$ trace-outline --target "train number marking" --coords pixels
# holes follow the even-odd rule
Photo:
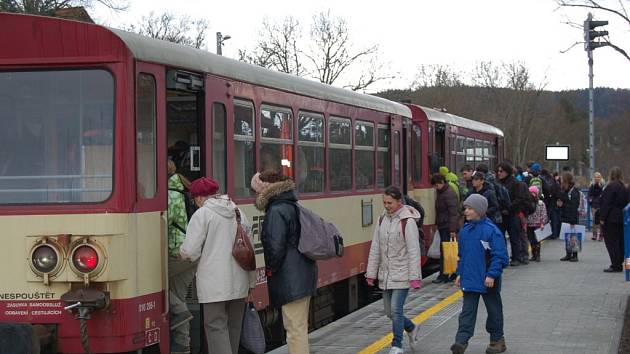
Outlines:
[[[156,308],[156,301],[148,301],[150,302],[143,303],[138,305],[138,309],[139,313],[140,313],[152,310]]]
[[[153,329],[145,331],[145,346],[149,346],[160,342],[160,328],[158,327]]]

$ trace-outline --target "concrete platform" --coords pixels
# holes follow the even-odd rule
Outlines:
[[[630,293],[630,283],[625,282],[623,273],[604,273],[603,269],[609,267],[609,260],[604,243],[589,240],[584,244],[579,263],[559,262],[564,253],[564,241],[556,240],[545,242],[542,251],[541,262],[505,269],[502,296],[504,305],[505,331],[508,353],[559,353],[582,354],[590,353],[617,354],[622,327],[627,297]],[[431,285],[433,277],[426,279],[422,290],[410,292],[404,313],[422,326],[419,342],[412,351],[405,338],[404,346],[405,353],[425,354],[448,353],[457,329],[458,315],[461,309],[461,293],[451,284]],[[368,306],[310,334],[311,353],[389,353],[391,338],[391,322],[383,313],[382,300]],[[475,336],[470,341],[467,353],[484,353],[489,337],[485,330],[486,311],[481,300]],[[288,353],[286,346],[270,352],[276,354]]]

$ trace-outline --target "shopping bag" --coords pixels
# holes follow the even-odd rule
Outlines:
[[[457,240],[451,239],[451,241],[442,243],[442,246],[444,254],[444,258],[443,273],[446,274],[451,274],[455,273],[457,269],[458,255],[458,245]]]
[[[436,259],[440,259],[441,252],[440,247],[441,241],[439,231],[435,230],[437,231],[434,233],[432,242],[428,251],[427,252],[427,256],[430,258]]]
[[[545,224],[543,229],[538,228],[534,231],[536,239],[540,242],[541,241],[552,235],[552,230],[551,225],[552,224],[549,223]]]
[[[265,352],[266,346],[264,331],[257,311],[253,303],[248,301],[243,320],[240,341],[240,345],[254,354],[262,354]]]
[[[578,224],[571,226],[570,224],[566,223],[562,223],[559,237],[561,240],[565,240],[565,238],[566,234],[571,233],[581,233],[583,238],[586,233],[586,227],[583,225],[578,225]]]
[[[561,239],[565,240],[565,248],[567,252],[571,253],[575,252],[576,253],[582,251],[582,242],[584,241],[586,233],[586,228],[582,225],[571,225],[566,223],[562,223],[560,235]]]

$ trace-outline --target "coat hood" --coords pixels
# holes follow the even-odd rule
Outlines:
[[[271,199],[277,197],[286,192],[293,191],[295,188],[295,183],[291,180],[282,181],[270,184],[267,188],[257,195],[255,203],[256,208],[261,211],[265,211]],[[291,193],[293,202],[297,200],[295,197],[294,193]]]
[[[236,205],[227,195],[220,195],[211,197],[205,201],[203,207],[208,208],[218,214],[226,218],[234,218]]]
[[[414,222],[420,220],[421,216],[419,212],[414,208],[408,205],[402,205],[402,208],[401,208],[392,215],[389,217],[398,217],[400,220],[405,219],[414,219]],[[386,211],[383,212],[383,216],[389,216]]]

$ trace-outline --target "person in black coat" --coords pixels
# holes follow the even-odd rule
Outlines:
[[[600,228],[600,215],[599,211],[601,203],[601,197],[603,190],[604,184],[602,180],[602,176],[599,172],[595,172],[593,176],[593,181],[590,186],[588,192],[588,201],[591,208],[591,214],[593,222],[593,231],[592,240],[596,240],[603,241],[603,239]]]
[[[581,196],[579,190],[575,186],[573,179],[573,175],[569,172],[562,172],[561,181],[561,186],[562,192],[559,199],[557,201],[557,206],[560,210],[560,218],[562,223],[566,223],[572,225],[578,224],[579,220],[579,212],[578,212]],[[566,256],[560,259],[562,261],[578,262],[578,257],[577,252],[574,252],[569,246],[568,241],[566,244]]]
[[[472,175],[472,185],[471,194],[479,194],[483,196],[487,199],[488,205],[486,213],[486,216],[497,226],[502,223],[502,215],[499,209],[499,206],[495,191],[485,180],[485,173],[477,171]]]
[[[613,167],[610,172],[609,182],[604,189],[601,197],[600,220],[604,233],[604,240],[611,262],[611,266],[603,271],[605,272],[621,272],[623,268],[624,242],[623,227],[623,208],[629,203],[629,193],[623,182],[622,173],[620,167]]]
[[[527,186],[522,182],[517,181],[513,175],[514,169],[510,163],[506,162],[502,162],[497,167],[497,176],[499,181],[507,190],[510,196],[511,204],[509,211],[504,211],[502,216],[503,222],[498,228],[503,232],[507,231],[510,236],[509,239],[512,259],[510,263],[511,267],[529,263],[528,250],[523,245],[528,245],[527,240],[526,233],[524,229],[524,216],[520,218],[519,214],[523,206],[523,198],[528,196]]]
[[[275,307],[281,308],[284,327],[287,332],[287,341],[290,353],[308,353],[308,318],[310,298],[316,295],[317,288],[318,270],[316,262],[308,258],[297,250],[300,234],[300,227],[294,183],[290,178],[273,171],[254,174],[251,183],[251,187],[257,194],[255,205],[258,210],[265,211],[265,216],[261,230],[261,239],[264,251],[268,291],[271,304]]]

